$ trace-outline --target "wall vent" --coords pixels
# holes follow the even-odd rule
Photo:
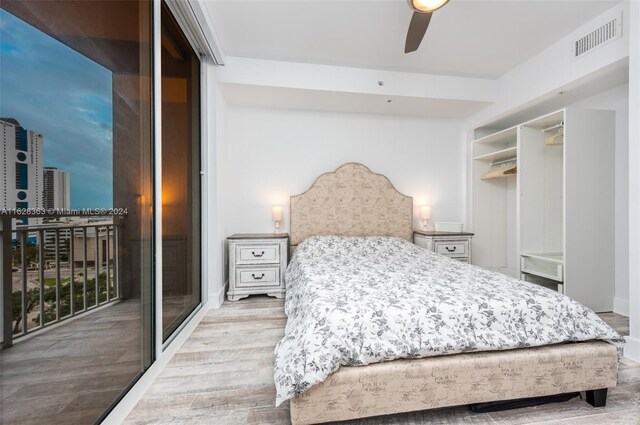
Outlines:
[[[573,52],[574,59],[581,57],[590,52],[606,45],[622,36],[622,12],[605,23],[584,36],[574,41]]]

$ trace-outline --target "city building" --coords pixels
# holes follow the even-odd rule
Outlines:
[[[70,173],[66,171],[60,170],[55,167],[44,167],[43,178],[43,207],[46,209],[70,209]]]
[[[2,178],[0,182],[0,208],[10,209],[19,208],[43,208],[43,135],[37,132],[23,128],[18,121],[12,118],[0,118],[0,127],[2,142],[0,146],[0,174]],[[29,219],[25,218],[17,220],[17,224],[39,224],[41,219],[33,218]]]
[[[93,222],[97,227],[87,227],[86,234],[83,234],[82,229],[75,229],[74,234],[74,241],[73,258],[74,266],[79,270],[82,268],[85,261],[89,267],[95,267],[97,262],[99,269],[108,264],[114,265],[114,255],[115,251],[113,241],[113,230],[110,230],[109,236],[107,233],[107,228],[112,225],[112,221],[106,221]],[[105,226],[98,226],[101,224]]]
[[[52,209],[61,210],[70,210],[70,173],[66,171],[60,170],[55,167],[44,167],[43,174],[43,207],[48,210]],[[52,231],[44,231],[45,258],[50,259],[56,257],[56,233]],[[58,231],[58,253],[63,256],[68,256],[71,233],[72,232],[68,229]],[[48,224],[60,222],[60,219],[44,219]],[[64,222],[69,221],[69,219],[63,219]]]

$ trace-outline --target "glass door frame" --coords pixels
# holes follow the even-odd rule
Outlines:
[[[208,199],[209,188],[207,183],[208,165],[207,159],[209,151],[206,141],[210,132],[205,118],[208,114],[207,85],[210,65],[214,64],[211,57],[203,54],[193,38],[193,32],[183,25],[184,19],[189,19],[189,16],[178,16],[174,7],[170,3],[163,0],[153,0],[153,31],[154,77],[153,86],[155,95],[154,100],[154,143],[154,238],[154,270],[155,306],[153,332],[155,336],[155,359],[159,358],[182,331],[201,311],[208,300],[208,287],[207,283],[208,267],[203,254],[208,246],[207,231],[210,227],[211,219],[208,215],[206,206]],[[200,302],[175,330],[163,342],[163,297],[162,284],[163,280],[162,215],[162,95],[161,87],[162,81],[161,11],[164,4],[176,20],[185,37],[195,52],[199,52],[200,64],[200,197],[200,289],[201,297]],[[196,21],[192,23],[198,25]]]

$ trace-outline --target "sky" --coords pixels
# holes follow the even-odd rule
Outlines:
[[[0,8],[0,117],[16,118],[24,128],[41,133],[44,137],[44,166],[53,166],[71,173],[71,208],[108,208],[113,206],[112,181],[113,158],[112,151],[112,79],[110,71],[22,21]]]

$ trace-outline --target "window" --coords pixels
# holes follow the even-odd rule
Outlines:
[[[28,147],[27,138],[27,133],[25,129],[20,127],[16,127],[15,134],[15,149],[23,151],[27,151]]]
[[[23,163],[15,163],[16,173],[15,177],[16,183],[15,185],[16,189],[29,190],[28,179],[28,165]]]

